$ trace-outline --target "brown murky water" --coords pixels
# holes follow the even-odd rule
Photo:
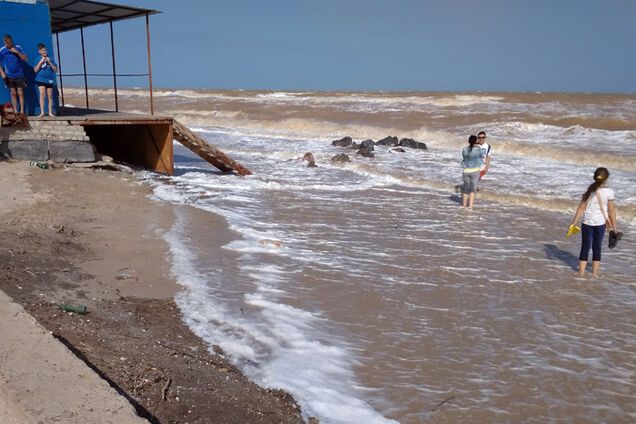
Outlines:
[[[232,253],[232,263],[215,264],[206,246],[201,219],[183,216],[167,236],[172,248],[173,270],[187,289],[179,297],[187,323],[210,344],[220,344],[249,375],[262,384],[285,387],[299,400],[306,413],[334,423],[456,423],[525,422],[627,423],[636,421],[636,242],[633,234],[636,205],[636,96],[618,95],[426,93],[288,93],[173,90],[158,93],[158,108],[195,127],[202,135],[255,172],[250,178],[220,176],[187,152],[177,148],[177,175],[172,178],[148,177],[159,201],[186,202],[204,211],[224,215],[237,237],[225,247]],[[616,250],[604,250],[601,279],[574,277],[580,239],[563,237],[578,198],[590,182],[593,169],[602,164],[610,169],[625,238]],[[454,191],[460,172],[458,154],[468,135],[485,128],[494,151],[492,171],[483,182],[475,212],[460,209]],[[373,159],[361,158],[351,151],[330,146],[331,140],[347,135],[359,140],[393,135],[425,141],[430,149],[399,154],[378,146]],[[143,110],[146,99],[132,90],[124,95],[130,110]],[[320,167],[307,169],[298,158],[311,150]],[[351,164],[335,165],[328,159],[342,151],[352,156]],[[109,102],[108,92],[95,93],[94,104]]]

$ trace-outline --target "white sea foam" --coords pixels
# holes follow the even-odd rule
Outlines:
[[[262,98],[271,99],[269,98],[278,99],[294,99],[300,96],[303,96],[309,93],[299,92],[274,92],[272,93],[265,93],[256,95],[256,98]]]
[[[354,359],[347,351],[346,344],[339,346],[332,344],[335,340],[332,336],[322,335],[314,329],[316,320],[323,319],[314,312],[304,311],[281,302],[279,298],[284,294],[284,271],[272,265],[246,265],[245,269],[256,285],[255,291],[244,295],[245,302],[260,318],[253,320],[233,314],[221,303],[215,301],[210,284],[215,277],[215,273],[204,274],[200,272],[182,235],[184,222],[178,218],[174,228],[165,236],[169,244],[173,262],[172,272],[178,282],[187,289],[176,298],[186,321],[193,331],[211,345],[218,345],[231,357],[232,361],[261,385],[289,390],[302,406],[305,417],[316,415],[325,423],[347,423],[363,421],[370,423],[386,423],[393,422],[382,417],[361,399],[354,388],[358,386],[352,370]],[[262,252],[255,240],[273,235],[251,229],[242,216],[242,224],[238,224],[243,235],[240,250],[244,252]],[[183,194],[176,193],[173,186],[155,185],[155,197],[174,202],[184,203]]]

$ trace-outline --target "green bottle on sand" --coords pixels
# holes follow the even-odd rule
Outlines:
[[[29,166],[36,167],[43,169],[48,169],[49,167],[48,163],[47,162],[35,161],[31,161]]]
[[[71,312],[81,314],[86,314],[87,310],[86,306],[82,305],[66,303],[62,303],[57,305],[59,309],[60,309],[66,312]]]

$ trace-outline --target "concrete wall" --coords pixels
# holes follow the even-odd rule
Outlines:
[[[32,120],[28,129],[5,127],[0,127],[0,157],[6,157],[19,160],[50,160],[54,162],[92,162],[96,160],[95,149],[84,129],[81,125],[73,125],[64,120]]]
[[[57,61],[57,55],[55,54],[51,30],[49,9],[47,2],[41,0],[34,3],[20,3],[0,0],[0,35],[11,34],[15,44],[20,45],[27,55],[30,62],[23,63],[28,85],[25,90],[26,104],[26,111],[28,115],[36,115],[40,113],[37,87],[35,85],[33,67],[39,58],[37,44],[41,42],[46,45],[50,55]],[[9,91],[0,83],[0,105],[11,101]],[[59,104],[55,93],[54,111],[58,111]]]

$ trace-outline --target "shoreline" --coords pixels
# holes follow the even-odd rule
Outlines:
[[[157,203],[146,197],[152,189],[121,172],[66,168],[43,170],[29,167],[27,162],[0,162],[0,176],[5,182],[4,201],[0,208],[1,262],[0,288],[60,342],[131,402],[139,415],[154,423],[173,422],[205,423],[211,421],[221,423],[303,423],[299,408],[290,394],[279,390],[260,388],[250,381],[221,354],[215,354],[184,324],[173,298],[182,289],[170,275],[167,242],[161,237],[174,223],[177,206]],[[232,234],[221,216],[208,224],[221,256],[221,247]],[[85,315],[63,313],[55,305],[62,302],[86,305],[89,313]],[[50,393],[63,393],[62,388],[50,387]],[[25,402],[29,413],[38,408]],[[6,381],[1,372],[0,391]],[[37,375],[48,372],[35,369]]]

